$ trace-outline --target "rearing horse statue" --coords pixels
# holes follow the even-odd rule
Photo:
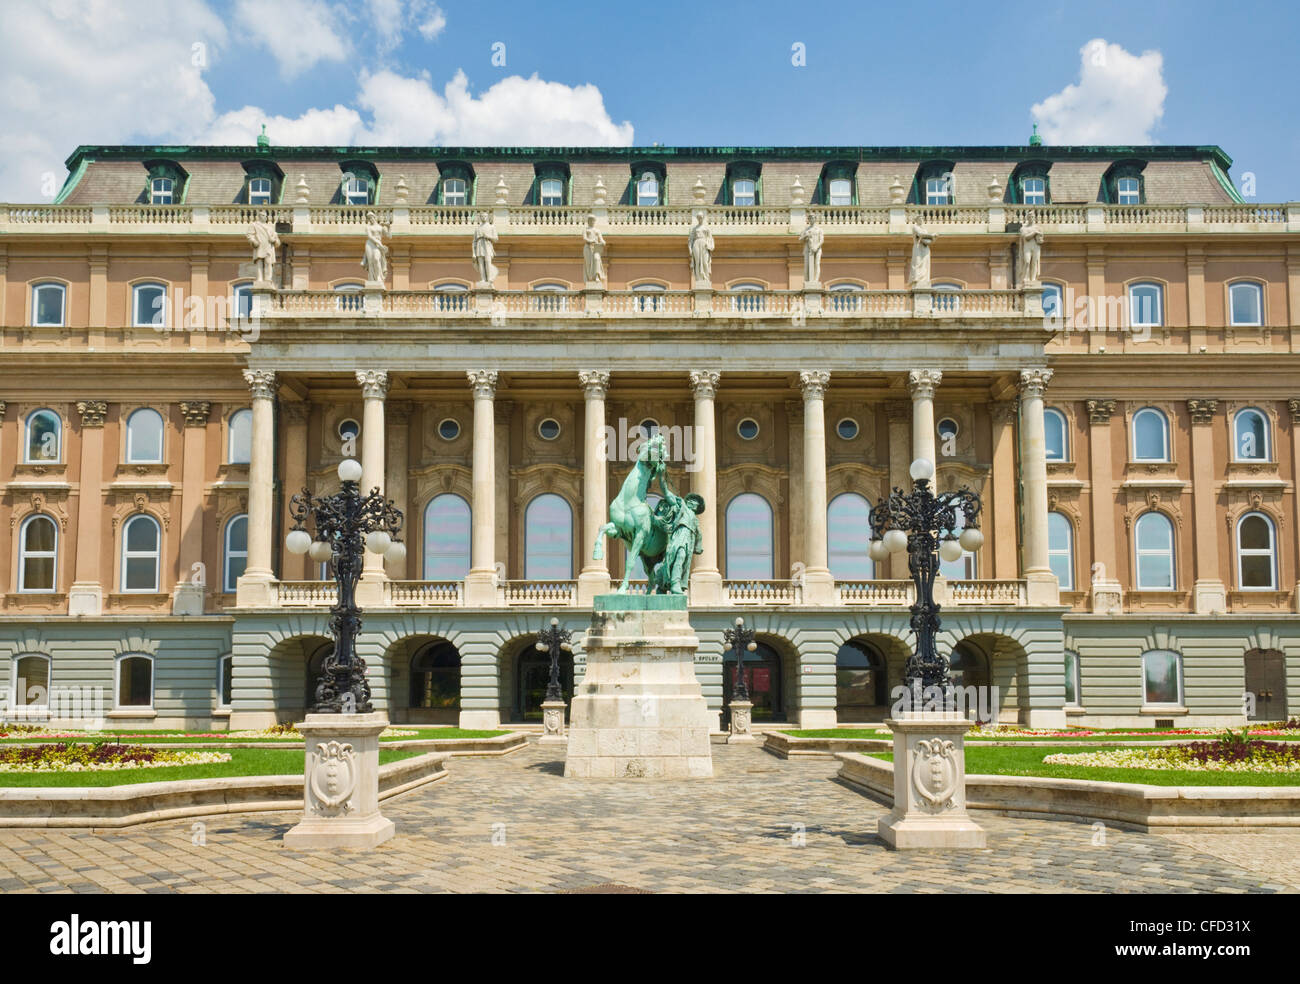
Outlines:
[[[667,544],[667,534],[653,522],[653,508],[646,502],[650,483],[661,476],[666,468],[666,442],[662,435],[656,434],[642,445],[636,463],[609,508],[610,521],[600,529],[593,550],[593,558],[598,560],[604,557],[604,541],[607,536],[618,536],[626,545],[625,573],[618,593],[626,593],[635,557],[640,557],[647,576],[653,584],[655,566],[662,561]]]

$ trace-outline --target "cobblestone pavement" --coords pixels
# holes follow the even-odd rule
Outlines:
[[[715,779],[669,781],[564,780],[561,750],[533,745],[504,759],[451,759],[448,779],[387,802],[383,812],[397,823],[398,837],[369,854],[319,855],[285,850],[280,837],[298,818],[285,812],[205,819],[205,845],[194,845],[193,820],[171,821],[119,831],[0,830],[0,892],[454,892],[626,890],[661,892],[1237,892],[1300,891],[1300,864],[1278,860],[1300,858],[1300,832],[1150,835],[1109,829],[1101,846],[1089,824],[975,815],[989,833],[989,849],[968,853],[890,852],[873,832],[885,808],[833,779],[838,764],[827,760],[781,761],[754,747],[714,746]]]

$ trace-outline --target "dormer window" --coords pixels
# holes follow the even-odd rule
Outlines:
[[[443,180],[442,191],[443,203],[447,205],[460,206],[467,204],[468,190],[467,182],[462,178],[447,178]]]
[[[177,163],[167,159],[153,159],[142,162],[148,175],[144,190],[137,201],[153,205],[167,205],[182,204],[184,197],[185,185],[188,175]]]
[[[1018,164],[1012,173],[1009,183],[1009,200],[1015,203],[1034,206],[1048,205],[1051,200],[1049,170],[1052,162],[1040,160],[1030,160]]]
[[[344,205],[355,206],[371,205],[377,203],[379,178],[378,173],[370,162],[361,160],[340,161],[342,175],[337,196],[337,202]]]
[[[825,165],[819,178],[815,201],[819,204],[833,206],[851,206],[856,204],[854,181],[857,166],[855,162],[847,161],[835,161]]]
[[[761,167],[758,163],[742,162],[734,162],[728,165],[726,179],[726,187],[728,198],[728,204],[739,207],[752,207],[760,204],[761,194]]]
[[[344,180],[342,194],[344,203],[350,205],[365,205],[370,203],[370,190],[368,178],[360,176],[352,176]]]
[[[636,184],[636,205],[641,206],[655,206],[660,204],[660,188],[658,176],[647,170],[641,175]]]
[[[439,162],[439,182],[437,190],[437,204],[455,207],[473,205],[472,197],[474,173],[470,165],[460,162]]]
[[[1107,170],[1103,177],[1100,198],[1105,203],[1120,205],[1137,205],[1145,203],[1145,186],[1143,172],[1146,165],[1145,161],[1131,159],[1114,162]]]
[[[283,180],[283,173],[275,163],[264,159],[242,161],[246,177],[245,186],[242,201],[253,206],[270,206],[278,203]]]
[[[630,174],[625,199],[627,205],[642,207],[657,207],[667,203],[667,177],[664,165],[656,161],[633,161],[630,166]]]
[[[953,175],[955,163],[945,160],[934,160],[925,162],[918,166],[914,182],[911,200],[914,204],[935,205],[956,205]]]
[[[159,205],[169,205],[174,203],[174,182],[172,178],[166,177],[160,177],[151,179],[150,188],[150,204]]]
[[[1133,177],[1124,177],[1118,179],[1116,183],[1116,204],[1131,205],[1140,204],[1141,200],[1140,185],[1138,179]]]
[[[560,162],[543,162],[534,165],[535,173],[533,200],[534,204],[549,207],[566,206],[569,175],[568,165]]]
[[[272,182],[266,178],[254,178],[249,181],[249,188],[248,192],[249,204],[256,205],[272,205]]]

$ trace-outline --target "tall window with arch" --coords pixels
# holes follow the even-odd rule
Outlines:
[[[159,525],[153,517],[146,514],[137,514],[129,519],[124,526],[122,535],[121,588],[122,592],[159,592],[160,556],[161,537]]]
[[[248,409],[241,409],[232,414],[228,421],[227,459],[229,464],[248,464],[251,460],[252,434],[252,412]]]
[[[726,578],[733,580],[771,580],[774,576],[773,511],[767,500],[756,493],[746,492],[736,496],[728,503],[725,519]]]
[[[1054,408],[1047,408],[1044,412],[1044,420],[1046,451],[1046,457],[1048,461],[1067,461],[1069,457],[1068,423],[1065,416],[1061,411]]]
[[[120,708],[151,708],[153,704],[154,688],[154,666],[153,659],[147,655],[133,654],[126,654],[119,657],[116,662],[116,706]]]
[[[827,508],[828,563],[834,579],[841,581],[867,581],[874,577],[874,562],[869,558],[870,536],[870,504],[866,498],[857,493],[846,492],[833,497]]]
[[[1238,411],[1233,417],[1234,451],[1236,460],[1247,461],[1268,461],[1270,453],[1270,430],[1267,419],[1261,411],[1255,408],[1246,408]]]
[[[1130,327],[1150,327],[1163,325],[1163,290],[1161,284],[1151,283],[1130,284],[1129,291],[1129,303]]]
[[[1134,528],[1136,563],[1136,587],[1141,590],[1173,590],[1176,586],[1173,524],[1167,516],[1158,512],[1146,512],[1138,518]]]
[[[32,289],[31,324],[35,326],[63,326],[65,319],[65,307],[66,287],[60,283],[47,282],[35,284]]]
[[[443,493],[433,497],[424,509],[424,547],[423,576],[425,580],[439,581],[462,580],[471,567],[471,538],[472,534],[471,507],[465,499],[453,493]]]
[[[236,592],[238,578],[243,575],[247,564],[248,546],[248,518],[246,514],[240,514],[230,519],[226,524],[223,551],[223,567],[222,590],[226,593]]]
[[[26,438],[24,445],[25,463],[58,462],[61,458],[62,421],[59,415],[50,409],[38,409],[28,415],[25,422]]]
[[[128,463],[156,464],[163,462],[164,438],[165,429],[162,415],[152,408],[141,408],[133,412],[128,416],[126,424],[126,459]]]
[[[1241,517],[1236,526],[1236,540],[1238,559],[1238,584],[1242,591],[1258,591],[1277,590],[1276,530],[1272,520],[1262,513],[1252,512]]]
[[[1073,590],[1074,580],[1073,531],[1070,521],[1064,514],[1051,511],[1048,515],[1048,550],[1049,566],[1057,578],[1060,588],[1064,590]]]
[[[1166,462],[1170,460],[1169,436],[1168,420],[1162,412],[1154,408],[1148,407],[1139,410],[1134,416],[1132,424],[1133,458],[1137,461]]]
[[[41,654],[22,654],[14,657],[11,663],[10,708],[49,708],[49,691],[51,676],[51,657]],[[21,710],[18,715],[21,720]]]
[[[1232,284],[1229,288],[1229,321],[1232,326],[1258,326],[1263,324],[1262,310],[1263,306],[1263,291],[1260,283],[1245,281]]]
[[[525,510],[524,561],[526,580],[567,580],[573,577],[573,514],[569,503],[562,497],[553,493],[543,493],[532,499]]]
[[[19,529],[18,591],[28,593],[48,593],[56,590],[58,531],[57,525],[52,518],[43,514],[36,514],[25,519]]]

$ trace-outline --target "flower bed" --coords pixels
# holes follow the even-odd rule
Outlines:
[[[1185,745],[1150,748],[1130,748],[1072,753],[1054,753],[1043,758],[1043,764],[1107,768],[1250,773],[1300,773],[1300,750],[1293,745],[1255,740],[1241,741],[1197,742]]]
[[[1202,736],[1221,734],[1223,729],[1206,728],[1145,730],[1037,729],[1023,728],[1013,725],[1004,725],[994,728],[973,728],[966,737],[974,739],[1024,738],[1084,738],[1103,739],[1132,737],[1143,738]],[[1295,735],[1300,729],[1300,722],[1291,722],[1248,726],[1252,735],[1272,736]]]
[[[0,772],[9,773],[89,772],[155,768],[228,762],[232,756],[221,752],[185,752],[131,745],[103,743],[97,744],[68,744],[16,745],[0,749]]]

